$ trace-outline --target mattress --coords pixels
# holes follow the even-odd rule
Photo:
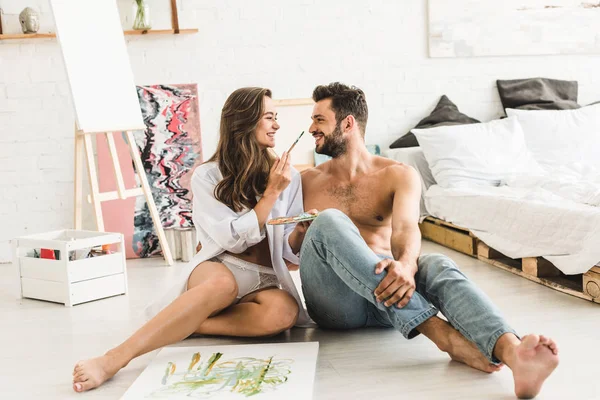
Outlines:
[[[515,187],[503,186],[497,187],[443,188],[438,185],[431,185],[425,194],[424,198],[427,211],[436,217],[468,229],[492,248],[512,258],[535,257],[540,256],[551,262],[565,274],[576,274],[586,272],[600,261],[600,208],[576,202],[541,187]]]

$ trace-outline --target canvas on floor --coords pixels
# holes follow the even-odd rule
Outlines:
[[[187,347],[164,347],[123,396],[122,400],[153,399],[236,399],[240,400],[248,398],[259,400],[295,398],[307,400],[312,399],[318,349],[318,342],[288,343]]]

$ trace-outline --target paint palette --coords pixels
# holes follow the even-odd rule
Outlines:
[[[269,220],[266,224],[272,225],[276,225],[293,224],[307,221],[311,221],[317,218],[318,213],[314,214],[305,212],[297,216],[291,217],[280,217]]]

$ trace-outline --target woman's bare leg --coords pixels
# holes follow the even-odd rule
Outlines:
[[[76,363],[73,375],[73,387],[75,391],[79,392],[91,389],[100,385],[129,363],[134,358],[169,344],[175,343],[182,340],[195,332],[202,323],[211,315],[231,305],[236,298],[238,289],[234,276],[224,264],[206,261],[194,269],[188,281],[188,290],[180,296],[153,318],[144,325],[122,344],[110,350],[104,356]]]
[[[196,331],[196,333],[210,335],[219,335],[249,337],[276,335],[292,327],[297,320],[299,309],[298,304],[292,296],[283,290],[275,288],[270,288],[248,294],[241,299],[239,303],[204,321]]]

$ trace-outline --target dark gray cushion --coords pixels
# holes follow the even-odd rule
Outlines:
[[[423,129],[447,125],[457,125],[478,123],[481,122],[460,112],[455,104],[445,95],[443,95],[435,108],[429,116],[421,120],[413,129],[418,128]],[[418,142],[414,134],[409,131],[409,132],[391,144],[389,148],[398,148],[415,147],[419,146]]]
[[[578,85],[577,81],[572,81],[556,80],[544,78],[532,78],[528,79],[506,80],[497,80],[497,85],[502,105],[504,109],[510,108],[530,110],[554,110],[577,109],[581,107],[577,102],[578,98]]]

